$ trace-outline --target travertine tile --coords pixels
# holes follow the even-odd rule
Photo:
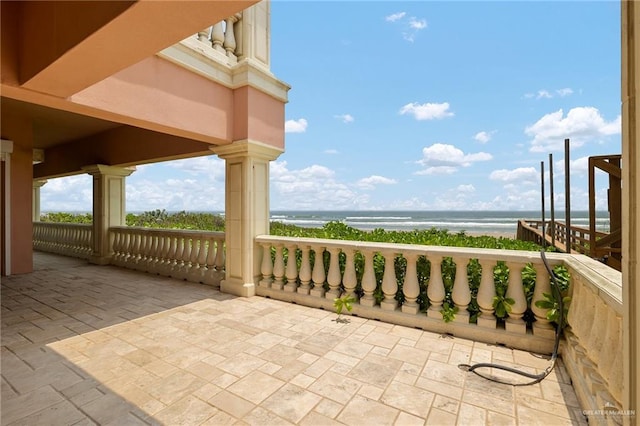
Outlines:
[[[219,410],[207,403],[193,396],[188,396],[168,406],[162,410],[154,414],[154,419],[166,425],[196,425],[202,423],[216,414]]]
[[[434,394],[416,387],[397,382],[392,382],[379,400],[386,405],[387,405],[420,417],[426,418],[432,404],[434,398]]]
[[[254,404],[227,391],[223,390],[206,401],[219,409],[228,413],[238,419],[244,418],[243,417],[257,406]]]
[[[425,424],[428,425],[440,426],[449,425],[456,425],[456,415],[446,411],[433,407],[432,407],[429,413]],[[462,426],[473,425],[479,425],[483,423],[466,423],[458,422],[458,424]]]
[[[346,424],[360,424],[363,420],[362,413],[367,413],[367,417],[375,420],[376,425],[382,426],[385,425],[393,425],[398,417],[399,411],[396,409],[385,405],[377,401],[371,400],[360,396],[356,396],[348,403],[343,411],[338,415],[337,420]]]
[[[2,420],[3,424],[9,424],[15,421],[38,412],[49,407],[63,402],[64,398],[50,386],[45,386],[14,398],[2,401]]]
[[[227,390],[255,404],[259,404],[284,385],[284,381],[278,379],[258,371],[254,371],[227,388]]]
[[[277,414],[281,417],[293,423],[297,423],[313,409],[322,398],[318,395],[292,384],[286,384],[264,401],[261,406]]]

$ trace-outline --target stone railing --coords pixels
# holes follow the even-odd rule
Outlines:
[[[356,297],[352,313],[354,315],[461,337],[543,353],[550,353],[553,347],[554,329],[546,318],[546,311],[527,301],[522,274],[525,265],[531,264],[535,272],[536,281],[532,301],[544,299],[543,293],[550,293],[550,279],[538,252],[459,248],[278,237],[265,235],[257,237],[256,241],[262,248],[261,280],[256,285],[256,294],[308,306],[334,310],[333,302],[343,291]],[[514,300],[507,318],[500,322],[494,314],[494,298],[496,294],[494,270],[500,260],[509,268],[508,285],[505,296]],[[470,285],[467,267],[473,258],[481,265],[481,275],[477,286]],[[472,298],[476,299],[480,312],[475,323],[471,321],[468,307],[472,302]],[[455,277],[443,274],[444,264],[452,260],[455,265]],[[453,305],[447,309],[456,311],[452,321],[446,322],[443,314],[445,303]],[[421,271],[426,261],[430,262],[430,276],[419,276],[417,263],[421,262]],[[529,327],[523,317],[529,307],[537,320]],[[562,264],[562,256],[551,254],[547,256],[553,265]],[[398,275],[397,262],[400,258],[407,262]]]
[[[92,253],[93,230],[91,224],[54,223],[50,222],[33,222],[33,248],[36,250],[64,255],[66,256],[89,259]]]
[[[238,62],[238,57],[242,56],[242,44],[237,42],[237,38],[242,36],[242,13],[236,13],[236,14],[197,33],[197,40],[205,46],[211,47],[214,52],[218,52],[222,57],[226,57],[226,61],[230,64],[234,64]]]
[[[617,415],[622,406],[623,384],[623,353],[622,316],[623,312],[622,295],[622,273],[584,255],[566,256],[565,264],[571,275],[571,302],[568,318],[569,327],[565,331],[565,339],[561,346],[561,354],[582,408],[595,415],[589,417],[589,424],[622,424],[622,416]]]
[[[113,252],[111,264],[118,266],[180,279],[207,284],[219,287],[220,282],[224,277],[225,253],[224,248],[225,234],[221,232],[210,232],[202,231],[161,229],[123,226],[110,228]]]

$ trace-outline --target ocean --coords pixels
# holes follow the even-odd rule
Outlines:
[[[428,229],[432,228],[445,229],[455,233],[463,231],[470,234],[488,234],[515,235],[519,219],[541,220],[541,212],[529,211],[271,211],[271,220],[303,227],[321,227],[329,221],[341,221],[352,227],[363,230],[371,230],[377,228],[406,231]],[[571,225],[589,228],[589,211],[576,211],[571,213]],[[609,223],[608,212],[597,212],[596,228],[604,232],[609,232]],[[564,222],[564,212],[555,212],[555,220]],[[545,212],[545,219],[550,221],[550,212]]]

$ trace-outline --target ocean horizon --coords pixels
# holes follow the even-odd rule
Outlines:
[[[403,231],[422,230],[434,228],[447,230],[454,233],[463,232],[471,234],[504,235],[515,235],[518,221],[523,219],[530,220],[541,220],[541,211],[462,211],[456,210],[446,211],[390,210],[385,211],[375,210],[312,210],[271,210],[269,220],[309,228],[319,228],[332,221],[340,221],[354,228],[362,230],[371,230],[380,228],[391,231]],[[571,211],[571,225],[585,228],[589,228],[589,211]],[[600,231],[609,232],[609,221],[608,212],[599,210],[596,214],[596,228]],[[555,220],[564,222],[564,212],[555,211]],[[192,211],[196,213],[210,213],[224,215],[224,211]],[[545,214],[545,220],[549,221],[551,216],[548,210]],[[143,211],[128,211],[127,213],[139,214]],[[167,210],[168,213],[175,213],[181,210]],[[89,212],[67,212],[71,213],[91,213]]]
[[[532,220],[542,220],[541,211],[418,211],[311,211],[273,210],[271,214],[271,220],[302,227],[320,227],[331,221],[340,221],[354,228],[364,230],[372,230],[378,228],[401,231],[421,230],[434,228],[447,230],[454,233],[463,232],[474,234],[511,234],[515,235],[518,221],[523,219]],[[571,225],[589,228],[589,211],[572,211],[571,216]],[[596,228],[604,232],[608,232],[609,228],[608,212],[597,212],[596,219]],[[554,220],[564,222],[564,212],[555,212]],[[545,220],[551,220],[550,212],[545,212]]]

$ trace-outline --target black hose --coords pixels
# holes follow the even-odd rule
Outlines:
[[[558,305],[559,315],[558,323],[556,325],[554,349],[550,361],[550,365],[541,374],[533,374],[511,367],[490,363],[477,363],[472,365],[466,364],[459,364],[458,367],[467,371],[472,372],[479,376],[491,381],[514,386],[526,386],[535,384],[540,382],[550,374],[555,366],[558,354],[560,340],[564,323],[564,309],[562,292],[552,269],[547,261],[544,248],[541,251],[541,258],[550,276],[552,293]],[[488,376],[476,371],[479,368],[492,368],[502,370],[520,375],[535,380],[525,383],[516,383],[508,382],[492,376]]]

